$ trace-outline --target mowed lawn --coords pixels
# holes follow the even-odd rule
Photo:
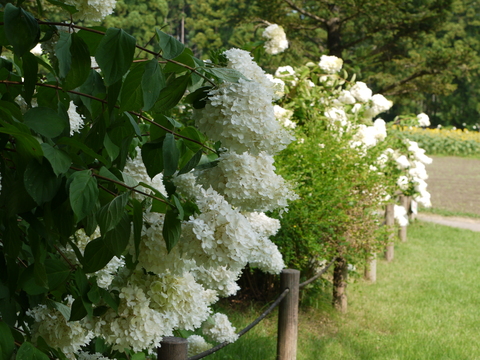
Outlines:
[[[319,308],[303,308],[300,317],[299,343],[297,359],[302,360],[377,360],[455,360],[459,359],[470,360],[480,359],[480,233],[417,221],[408,228],[408,242],[396,245],[394,262],[390,263],[380,260],[377,267],[377,283],[373,284],[363,281],[360,275],[348,286],[349,312],[345,316],[332,313],[325,304],[320,304]],[[276,319],[274,314],[236,343],[220,351],[208,359],[268,360],[275,359],[276,343]],[[246,325],[260,309],[239,313],[230,313],[231,318],[238,327]]]

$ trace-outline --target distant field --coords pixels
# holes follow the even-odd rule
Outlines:
[[[444,210],[454,212],[475,214],[480,215],[480,159],[465,158],[457,157],[442,157],[432,156],[433,160],[432,164],[426,166],[429,177],[427,181],[428,185],[428,190],[432,195],[431,201],[434,209]]]

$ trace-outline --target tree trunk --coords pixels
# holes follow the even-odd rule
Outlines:
[[[348,276],[348,265],[345,259],[339,257],[336,261],[334,266],[333,291],[333,305],[336,309],[342,313],[347,313],[347,295],[346,291]]]
[[[371,253],[371,254],[367,256],[365,269],[364,274],[364,279],[373,283],[376,282],[376,255],[375,253]]]
[[[404,207],[405,208],[407,212],[407,216],[409,215],[410,209],[410,204],[409,197],[408,197],[404,195],[400,195],[399,199],[400,201],[400,205]],[[401,242],[406,242],[407,240],[407,226],[401,226],[398,232],[398,236]]]

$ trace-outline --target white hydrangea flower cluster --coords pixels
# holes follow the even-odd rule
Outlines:
[[[278,105],[274,105],[274,114],[276,118],[284,127],[288,128],[293,129],[296,127],[296,123],[290,120],[293,114],[292,110],[285,109]]]
[[[237,340],[238,336],[235,332],[235,327],[233,327],[225,314],[217,313],[211,317],[210,321],[206,322],[202,330],[204,335],[211,337],[214,341],[222,343],[227,342],[231,343]]]
[[[428,115],[424,113],[417,114],[418,126],[422,127],[426,127],[430,126],[431,122],[430,124],[429,116]]]
[[[188,344],[188,357],[192,357],[193,356],[201,353],[208,350],[212,347],[212,345],[206,342],[206,341],[202,336],[198,335],[192,335],[187,338]]]
[[[89,21],[99,21],[103,20],[106,16],[112,14],[114,9],[116,5],[116,0],[68,0],[65,2],[69,5],[74,5],[79,12],[73,15],[77,19],[81,19]]]
[[[159,346],[163,336],[173,336],[173,329],[176,324],[174,320],[150,307],[150,300],[143,289],[139,286],[135,284],[128,284],[120,289],[120,303],[118,309],[118,314],[114,309],[110,309],[100,317],[95,319],[95,323],[94,332],[112,346],[114,350],[122,351],[126,348],[130,348],[136,352],[146,349],[151,350]]]
[[[397,222],[399,226],[407,226],[409,223],[407,211],[404,206],[394,205],[394,218]]]
[[[387,135],[386,126],[385,120],[381,119],[376,119],[372,126],[368,126],[361,124],[357,126],[357,131],[355,135],[351,144],[352,147],[365,148],[369,148],[375,146],[380,141],[384,141]]]
[[[253,155],[246,152],[242,154],[227,152],[220,155],[217,166],[203,171],[199,176],[198,181],[205,186],[212,186],[216,191],[225,196],[225,198],[229,203],[238,208],[245,211],[265,211],[288,207],[287,201],[297,199],[296,195],[289,187],[283,178],[275,173],[275,169],[273,156],[261,151],[258,155]]]
[[[101,354],[97,352],[98,353],[91,354],[83,351],[79,351],[77,354],[77,360],[110,360],[110,359],[105,357]]]
[[[82,129],[84,125],[84,121],[81,115],[76,111],[77,107],[73,102],[74,101],[71,101],[67,112],[69,118],[70,126],[70,136],[74,136],[74,133],[79,133],[81,129]]]
[[[83,321],[69,321],[56,309],[52,309],[43,304],[41,304],[29,310],[25,313],[35,320],[32,329],[32,339],[35,344],[39,336],[42,337],[52,348],[59,348],[70,360],[75,360],[74,354],[80,350],[82,346],[86,345],[95,336],[92,332],[88,330]],[[67,307],[71,307],[74,298],[70,297],[66,299]]]
[[[262,151],[267,151],[274,154],[282,150],[293,140],[293,136],[277,121],[274,114],[272,102],[273,96],[272,92],[257,82],[240,79],[238,83],[224,85],[209,92],[209,101],[204,109],[198,112],[196,123],[199,129],[209,136],[213,141],[221,141],[223,146],[234,152],[241,153],[246,151],[256,154]]]
[[[397,152],[392,155],[395,161],[398,169],[403,171],[403,173],[397,180],[397,184],[401,191],[405,191],[411,189],[415,191],[413,199],[423,206],[426,207],[431,207],[430,194],[427,190],[427,182],[428,176],[425,165],[431,164],[432,159],[425,155],[425,150],[420,148],[417,143],[406,139],[407,154],[401,154]]]
[[[319,63],[319,67],[328,74],[333,74],[339,72],[342,68],[343,64],[343,60],[342,59],[335,56],[322,55]]]
[[[275,55],[280,53],[284,51],[288,48],[288,41],[284,29],[280,26],[276,24],[272,24],[267,27],[263,32],[262,36],[267,39],[264,45],[265,50],[268,54]]]
[[[151,189],[138,185],[142,182],[150,186],[159,191],[162,195],[167,196],[167,192],[163,183],[163,174],[161,173],[157,174],[152,180],[147,173],[146,168],[143,162],[140,149],[138,146],[135,150],[136,154],[135,158],[128,160],[123,170],[124,178],[125,182],[129,185],[147,194],[152,194],[153,192]],[[133,194],[137,199],[142,200],[146,197],[138,193]]]

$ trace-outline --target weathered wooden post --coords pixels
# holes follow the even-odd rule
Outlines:
[[[277,360],[296,360],[298,328],[298,314],[299,292],[300,271],[293,269],[284,269],[281,274],[281,292],[289,288],[289,292],[279,305],[278,322],[277,353]]]
[[[188,356],[188,342],[186,339],[178,337],[164,337],[161,343],[161,345],[157,350],[157,360],[187,360]]]
[[[398,236],[400,240],[400,241],[405,242],[407,241],[407,226],[401,226],[398,232]],[[399,199],[400,203],[400,205],[404,207],[406,210],[408,216],[409,210],[409,197],[408,197],[404,195],[400,195]]]
[[[385,225],[388,231],[392,229],[394,225],[394,204],[388,204],[387,206],[386,204],[385,219]],[[389,235],[389,239],[386,247],[385,254],[385,258],[387,262],[391,262],[394,258],[394,247],[393,238],[394,234],[392,233],[390,234]]]
[[[376,253],[372,253],[368,255],[367,256],[364,274],[364,279],[373,283],[376,282],[376,268],[377,262],[376,257]]]

